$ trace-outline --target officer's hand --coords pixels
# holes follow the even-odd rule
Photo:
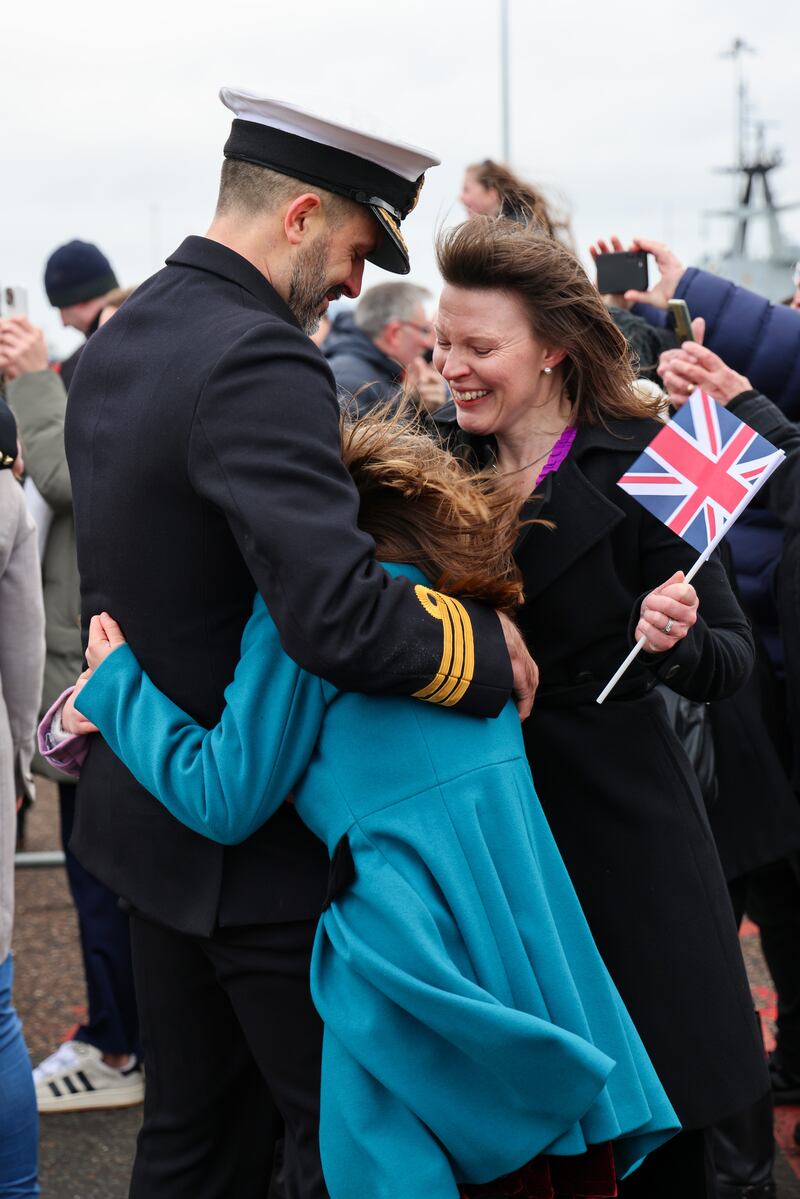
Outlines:
[[[538,668],[528,651],[523,638],[516,625],[506,614],[498,613],[513,670],[513,691],[520,720],[524,720],[530,715],[539,681],[539,673]]]

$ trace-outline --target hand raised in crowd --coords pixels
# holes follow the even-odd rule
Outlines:
[[[90,623],[89,638],[86,653],[86,660],[91,670],[96,670],[114,650],[125,644],[126,640],[120,626],[109,614],[105,613],[93,616]]]
[[[405,378],[407,382],[414,390],[420,407],[429,413],[433,413],[444,404],[448,396],[447,386],[438,371],[422,357],[417,357],[406,367]]]
[[[674,648],[688,633],[697,620],[699,601],[695,588],[685,581],[684,572],[678,571],[670,579],[647,595],[641,604],[641,612],[635,635],[637,642],[643,635],[646,639],[645,649],[652,654],[664,653]]]
[[[589,247],[592,258],[596,260],[599,255],[625,252],[625,247],[621,241],[615,234],[610,237],[610,243],[600,239]],[[625,309],[630,308],[631,304],[626,302],[625,293],[601,293],[603,299],[607,306],[612,306]],[[637,248],[634,243],[626,247],[630,253]]]
[[[539,672],[538,667],[530,655],[520,632],[515,623],[505,613],[498,613],[512,666],[513,678],[513,692],[520,720],[524,720],[530,715],[539,681]]]
[[[48,358],[46,344],[43,331],[32,323],[26,316],[17,315],[0,320],[0,372],[9,380],[13,380],[21,375],[48,369]]]
[[[697,318],[691,322],[696,342],[684,342],[681,347],[663,352],[659,358],[658,371],[673,406],[677,408],[683,405],[691,393],[698,387],[724,406],[740,394],[751,389],[750,381],[727,366],[720,357],[702,345],[706,325],[702,318]]]
[[[685,268],[675,254],[663,243],[649,239],[635,238],[627,248],[628,252],[641,251],[651,254],[654,258],[660,274],[660,278],[655,285],[645,292],[630,290],[619,296],[609,297],[607,302],[612,303],[619,307],[629,308],[635,303],[646,303],[661,308],[666,308],[668,302],[674,295]],[[600,239],[590,247],[591,256],[596,259],[599,254],[613,252],[623,252],[625,248],[618,237],[611,237],[610,244]]]
[[[72,692],[61,711],[61,726],[64,731],[72,735],[84,735],[97,732],[97,727],[82,715],[76,706],[76,701],[82,689],[93,673],[92,669],[85,669],[77,679]]]

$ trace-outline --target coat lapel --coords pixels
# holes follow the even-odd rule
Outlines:
[[[556,527],[549,529],[536,524],[524,527],[517,542],[515,555],[526,579],[526,600],[531,600],[540,594],[626,518],[626,511],[590,480],[582,467],[586,457],[596,451],[603,451],[607,463],[609,451],[614,455],[612,473],[614,481],[622,475],[627,466],[646,446],[660,427],[656,420],[611,420],[608,426],[580,426],[571,450],[557,472],[547,475],[523,509],[523,520],[549,520]],[[465,436],[460,444],[470,448],[479,466],[486,466],[493,458],[493,439]]]
[[[536,517],[554,522],[555,527],[551,529],[533,526],[524,529],[517,546],[516,555],[526,579],[526,597],[529,602],[541,593],[625,518],[624,511],[599,491],[580,469],[575,459],[570,456],[562,463],[557,476],[551,475],[544,481],[551,485],[540,492],[541,498],[535,498],[524,508],[524,518],[530,519]]]

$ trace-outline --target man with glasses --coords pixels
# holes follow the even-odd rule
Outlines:
[[[426,314],[425,305],[432,295],[424,287],[404,281],[394,281],[367,288],[352,314],[348,312],[338,315],[324,350],[334,374],[342,402],[362,415],[378,404],[394,401],[405,384],[410,387],[414,401],[421,410],[430,414],[439,413],[449,398],[446,386],[430,362],[434,339],[432,322]]]

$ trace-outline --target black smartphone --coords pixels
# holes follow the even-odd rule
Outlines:
[[[601,294],[621,294],[628,290],[647,291],[649,286],[647,255],[645,251],[632,251],[597,255],[595,259],[597,271],[597,287]]]
[[[687,303],[683,300],[672,299],[668,301],[668,309],[671,320],[672,326],[681,343],[695,340],[691,323],[691,315]]]

